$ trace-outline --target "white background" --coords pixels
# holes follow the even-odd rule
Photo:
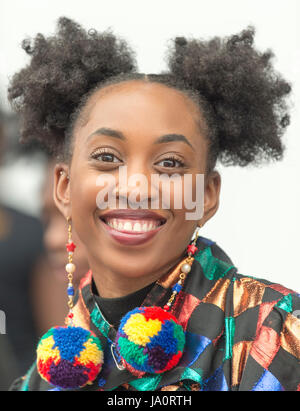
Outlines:
[[[110,28],[128,41],[137,53],[138,66],[141,72],[156,73],[166,69],[164,57],[168,40],[179,35],[206,39],[216,35],[221,36],[235,34],[251,24],[257,28],[256,45],[261,50],[271,48],[276,54],[275,66],[293,86],[292,124],[285,135],[284,140],[287,150],[283,161],[258,168],[218,167],[223,179],[219,212],[203,227],[202,234],[216,241],[229,255],[241,273],[270,280],[300,291],[299,235],[300,231],[300,115],[300,24],[300,0],[205,0],[150,0],[84,0],[0,0],[0,77],[2,104],[6,105],[5,92],[10,76],[27,62],[20,44],[22,38],[40,33],[53,34],[57,18],[64,15],[75,19],[86,28],[95,28],[100,31]],[[15,206],[33,213],[38,211],[36,194],[41,172],[38,165],[30,165],[22,162],[10,166],[2,171],[1,183],[4,193],[7,186],[6,199]]]

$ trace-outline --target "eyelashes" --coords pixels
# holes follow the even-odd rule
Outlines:
[[[91,158],[99,161],[99,158],[103,157],[102,158],[101,162],[112,163],[122,163],[122,162],[116,155],[116,154],[109,149],[105,148],[102,148],[95,151],[95,152],[91,154]],[[118,161],[113,161],[116,160]]]
[[[173,155],[169,155],[169,156],[163,159],[158,163],[156,163],[156,165],[160,163],[170,164],[168,165],[170,166],[163,166],[161,167],[170,168],[184,168],[185,166],[184,162],[179,158],[178,157]],[[177,166],[174,165],[177,163]]]
[[[112,150],[108,148],[100,148],[91,154],[91,159],[96,160],[103,164],[106,163],[105,166],[111,165],[116,166],[123,163],[123,162],[116,153]],[[163,158],[154,164],[157,168],[172,169],[180,169],[187,168],[182,158],[173,154],[168,154]]]

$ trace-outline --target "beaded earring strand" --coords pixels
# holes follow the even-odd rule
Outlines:
[[[126,369],[139,378],[143,377],[145,373],[156,374],[160,374],[174,368],[180,360],[183,354],[185,343],[185,333],[175,316],[171,312],[171,308],[182,288],[187,275],[190,271],[194,258],[193,256],[197,250],[196,244],[199,234],[200,227],[197,227],[192,243],[188,245],[187,250],[188,255],[184,264],[182,264],[178,282],[173,286],[171,295],[168,301],[164,307],[139,307],[127,313],[121,320],[115,341],[111,346],[112,355],[118,369]],[[114,348],[121,360],[121,364],[119,364],[114,353]]]
[[[68,216],[67,220],[68,226],[68,242],[66,246],[68,254],[68,262],[66,267],[68,282],[67,291],[69,312],[65,320],[65,326],[51,328],[41,339],[37,348],[37,368],[41,377],[49,383],[57,387],[65,389],[72,389],[81,388],[94,381],[101,369],[103,364],[103,350],[99,339],[92,332],[81,327],[74,326],[73,321],[73,300],[75,292],[73,285],[73,275],[76,268],[73,262],[73,256],[76,246],[72,240],[72,231],[71,220]]]

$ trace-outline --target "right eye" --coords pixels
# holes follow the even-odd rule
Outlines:
[[[93,153],[91,157],[96,160],[107,163],[118,163],[122,162],[115,154],[106,149],[100,149]]]

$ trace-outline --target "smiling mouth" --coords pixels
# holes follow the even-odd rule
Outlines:
[[[113,229],[120,232],[124,232],[130,234],[141,234],[149,232],[155,230],[159,227],[165,224],[166,220],[161,218],[161,220],[148,218],[147,219],[119,218],[108,217],[100,218],[104,223]]]

